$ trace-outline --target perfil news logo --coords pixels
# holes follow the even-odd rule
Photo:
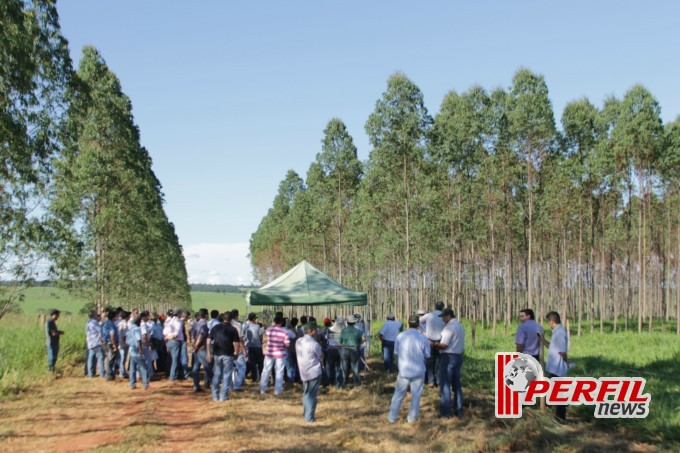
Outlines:
[[[604,378],[576,377],[572,378],[566,377],[544,378],[542,367],[534,357],[520,353],[496,353],[495,414],[497,418],[521,418],[523,405],[536,405],[537,398],[544,396],[548,405],[595,405],[594,418],[644,418],[648,415],[651,396],[643,393],[646,380],[640,377],[608,377]]]

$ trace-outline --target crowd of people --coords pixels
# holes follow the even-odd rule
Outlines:
[[[283,393],[284,382],[300,382],[303,386],[303,406],[305,421],[314,421],[319,388],[333,386],[339,389],[362,386],[362,371],[367,369],[365,353],[368,329],[358,314],[324,319],[320,325],[313,316],[286,318],[278,311],[269,327],[264,325],[256,313],[250,313],[242,324],[236,309],[222,313],[201,308],[191,317],[188,311],[179,309],[160,314],[134,309],[129,312],[119,307],[90,312],[86,328],[87,353],[84,372],[90,378],[99,377],[113,382],[117,376],[128,380],[133,390],[139,381],[144,389],[163,373],[171,381],[192,380],[194,393],[210,391],[214,401],[227,401],[231,391],[240,391],[248,377],[259,385],[259,393],[266,394],[272,379],[274,395]],[[420,417],[420,399],[425,384],[439,389],[441,418],[464,417],[464,407],[461,376],[466,332],[451,309],[438,302],[430,313],[422,309],[408,318],[408,329],[390,313],[379,333],[383,353],[384,369],[389,374],[395,370],[395,354],[398,373],[388,416],[389,423],[397,422],[404,397],[410,390],[411,399],[407,420],[410,424]],[[566,375],[566,334],[557,313],[550,312],[547,318],[553,331],[552,342],[546,341],[531,309],[520,311],[521,323],[516,336],[516,351],[536,355],[541,342],[549,348],[546,370],[550,377]],[[56,328],[59,310],[52,310],[45,329],[49,369],[53,371],[59,348],[59,336],[64,333]],[[557,416],[564,418],[565,412],[560,408]]]

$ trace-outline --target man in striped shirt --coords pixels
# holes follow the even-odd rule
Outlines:
[[[286,330],[281,327],[283,322],[282,316],[276,316],[274,319],[274,326],[270,327],[266,331],[267,340],[264,363],[264,367],[260,381],[260,393],[264,394],[267,389],[270,374],[273,366],[275,365],[275,381],[274,392],[276,396],[283,392],[283,374],[287,349],[290,344],[290,340]]]

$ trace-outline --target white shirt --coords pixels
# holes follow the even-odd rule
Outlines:
[[[441,332],[441,338],[440,342],[447,345],[446,349],[441,350],[442,353],[449,353],[462,354],[464,350],[464,345],[465,331],[463,326],[456,318],[452,318],[444,327]]]
[[[387,320],[380,330],[379,334],[382,335],[382,339],[385,341],[392,341],[392,342],[396,341],[398,335],[402,327],[402,323],[398,321],[392,320]]]
[[[322,358],[322,350],[320,344],[310,335],[305,335],[298,340],[295,345],[299,370],[301,380],[304,382],[312,380],[321,376],[322,370],[321,364]]]
[[[565,353],[567,352],[567,333],[563,326],[560,323],[552,332],[546,365],[546,372],[561,377],[566,376],[568,368],[567,364],[560,354],[560,352]]]
[[[399,358],[398,363],[399,375],[405,378],[412,378],[423,377],[426,371],[425,363],[425,359],[429,357],[431,349],[427,338],[420,332],[416,329],[410,328],[407,331],[400,333],[397,337],[395,344],[395,353]]]
[[[177,317],[173,316],[172,318],[167,319],[164,328],[163,333],[165,337],[171,337],[170,340],[184,341],[183,331],[182,326],[182,321]]]
[[[439,341],[441,338],[441,332],[445,325],[444,321],[438,316],[441,314],[441,310],[436,310],[421,317],[420,320],[421,324],[425,324],[425,331],[427,338],[433,341]]]

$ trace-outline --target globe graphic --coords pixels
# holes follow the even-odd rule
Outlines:
[[[504,376],[505,384],[512,390],[521,393],[526,392],[531,382],[539,378],[541,374],[540,366],[536,360],[532,357],[522,355],[510,361],[504,368]]]

